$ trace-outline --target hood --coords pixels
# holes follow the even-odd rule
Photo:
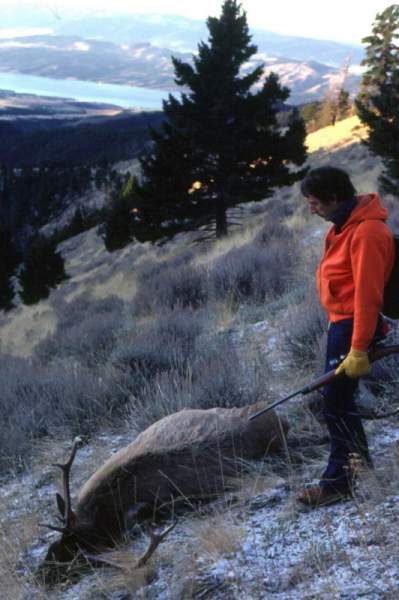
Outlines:
[[[358,203],[352,212],[348,220],[344,225],[343,229],[352,224],[367,220],[379,220],[386,221],[388,217],[388,211],[383,205],[380,197],[378,193],[372,193],[358,196],[357,195]]]

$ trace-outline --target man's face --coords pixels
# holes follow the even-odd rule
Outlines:
[[[307,198],[308,203],[311,214],[316,214],[325,220],[330,221],[332,216],[335,212],[339,206],[339,202],[335,200],[327,203],[322,203],[317,197],[309,195]]]

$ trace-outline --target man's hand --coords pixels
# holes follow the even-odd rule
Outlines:
[[[370,364],[367,352],[364,352],[353,349],[351,349],[349,353],[346,357],[338,367],[335,372],[336,375],[343,373],[351,378],[358,378],[369,373],[370,371]]]

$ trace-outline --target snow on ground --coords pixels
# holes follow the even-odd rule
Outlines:
[[[376,468],[375,473],[365,473],[356,498],[334,506],[312,511],[302,508],[294,500],[300,486],[315,478],[314,462],[297,465],[294,477],[281,472],[284,459],[254,464],[252,479],[238,496],[210,506],[207,514],[189,513],[180,518],[176,527],[157,551],[152,560],[152,576],[143,592],[128,592],[127,578],[111,591],[106,591],[113,571],[95,572],[76,583],[45,593],[48,600],[127,600],[131,598],[150,598],[154,600],[174,600],[186,598],[221,600],[252,600],[272,598],[279,600],[376,600],[399,598],[399,499],[397,482],[399,474],[399,436],[398,417],[366,424]],[[82,293],[101,298],[114,294],[129,300],[134,294],[134,269],[143,259],[156,255],[149,245],[132,245],[113,254],[107,253],[97,231],[93,230],[62,243],[60,248],[66,260],[66,269],[71,278],[35,307],[19,307],[0,324],[3,339],[10,353],[28,353],[38,340],[55,329],[57,300],[71,300]],[[54,513],[55,476],[50,464],[66,455],[67,445],[61,442],[56,449],[42,442],[31,472],[2,483],[0,506],[0,533],[10,529],[12,537],[7,538],[16,548],[19,573],[23,577],[40,562],[50,541],[57,535],[37,528],[37,521],[52,522]],[[285,307],[275,318],[265,314],[250,323],[238,320],[223,332],[237,348],[263,356],[271,374],[270,389],[275,395],[288,392],[307,373],[295,372],[296,381],[288,378],[279,321],[285,317]],[[96,467],[113,452],[131,441],[128,428],[124,431],[105,433],[80,450],[73,473],[73,495]],[[339,135],[351,137],[359,132],[355,121],[348,120],[321,141],[319,131],[309,138],[310,150],[328,153],[336,146]],[[31,517],[35,521],[25,544],[20,549],[18,540],[20,524]],[[43,600],[40,591],[31,583],[20,596],[21,600]],[[128,556],[143,550],[148,542],[143,535],[125,549]],[[310,247],[319,244],[325,228],[322,224],[305,238]],[[293,426],[287,442],[296,435],[295,412],[302,400],[290,402]],[[260,471],[265,479],[264,489],[259,489],[259,475]],[[213,534],[215,539],[212,551],[207,549]],[[198,263],[205,259],[199,254]]]
[[[186,598],[210,598],[214,600],[255,600],[269,598],[280,600],[370,600],[395,599],[399,597],[399,540],[398,536],[399,502],[397,479],[399,475],[399,436],[398,417],[372,422],[366,424],[376,471],[362,475],[356,499],[315,510],[305,509],[295,501],[295,495],[302,484],[309,483],[314,472],[306,463],[299,465],[293,477],[278,476],[285,459],[274,458],[272,462],[255,461],[249,479],[243,481],[243,490],[228,496],[225,502],[216,502],[200,513],[187,513],[178,519],[178,525],[156,552],[152,561],[152,575],[142,594],[126,592],[126,577],[118,580],[118,571],[111,569],[86,576],[77,583],[48,592],[48,600],[87,600],[97,598],[112,600],[143,598],[155,600],[174,600]],[[49,459],[50,448],[41,447],[31,472],[2,484],[0,528],[13,522],[19,523],[33,513],[40,521],[54,522],[54,497],[58,475],[50,465],[68,452],[65,444],[61,442]],[[79,451],[73,471],[73,497],[88,476],[104,459],[131,440],[127,431],[105,433]],[[58,535],[37,530],[19,559],[21,573],[25,575],[40,563],[50,541]],[[148,540],[142,534],[123,550],[131,561],[145,550]],[[32,586],[22,600],[40,599],[39,591]],[[218,531],[219,535],[211,551],[205,547]],[[266,324],[255,323],[254,328],[265,333]],[[97,597],[94,591],[113,589]],[[193,590],[192,596],[186,595],[188,588]],[[119,582],[115,589],[114,579]]]
[[[303,508],[295,502],[295,492],[285,481],[263,494],[253,495],[247,505],[228,509],[230,521],[238,522],[245,531],[236,550],[213,560],[203,556],[197,558],[197,581],[204,594],[193,597],[219,600],[234,599],[253,600],[267,598],[282,600],[356,600],[363,598],[370,600],[399,597],[398,526],[399,517],[398,486],[394,484],[391,489],[384,479],[390,474],[383,469],[389,469],[385,459],[396,454],[396,477],[398,473],[398,424],[392,423],[373,439],[377,466],[375,474],[365,474],[355,498],[335,505],[314,510]],[[173,595],[177,589],[171,582],[172,574],[163,568],[153,586],[156,590],[154,598],[166,600],[185,596]],[[191,575],[187,573],[186,578],[190,580]]]
[[[143,595],[129,595],[123,587],[108,595],[98,597],[114,600],[125,598],[148,598],[159,600],[174,600],[185,597],[184,590],[193,585],[196,591],[192,597],[219,600],[254,600],[266,598],[281,600],[345,600],[398,598],[399,591],[398,532],[399,510],[399,495],[391,492],[385,495],[378,502],[372,497],[375,490],[339,504],[312,511],[295,504],[294,493],[287,482],[280,479],[275,486],[261,493],[250,495],[246,503],[216,508],[222,535],[228,536],[231,528],[240,527],[240,537],[233,552],[223,553],[223,546],[213,554],[201,553],[201,540],[196,539],[192,519],[203,522],[207,517],[188,514],[181,518],[176,528],[157,551],[154,580],[144,590]],[[54,483],[49,480],[49,472],[46,468],[42,474],[28,475],[2,486],[2,503],[12,504],[13,508],[7,512],[7,519],[14,519],[29,510],[38,510],[45,496],[47,506],[55,491]],[[72,585],[49,591],[47,598],[55,600],[80,600],[96,597],[91,594],[98,586],[107,588],[107,582],[115,573],[111,568],[108,573],[93,574]],[[56,534],[46,534],[42,532],[26,552],[24,570],[40,563],[50,539],[55,539]],[[374,440],[379,446],[377,454],[382,457],[396,448],[399,437],[396,424],[392,423],[390,429]],[[125,549],[132,557],[143,552],[148,542],[143,536]],[[118,446],[125,439],[103,435],[102,442],[110,448]],[[92,456],[93,448],[81,449],[78,465],[82,464]],[[23,598],[40,598],[33,588]],[[190,554],[195,564],[192,571],[188,570]],[[378,466],[376,477],[381,477]],[[19,491],[24,488],[23,498]]]

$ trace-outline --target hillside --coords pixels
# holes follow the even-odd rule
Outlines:
[[[70,79],[131,86],[177,93],[181,91],[175,81],[171,56],[192,64],[199,41],[207,38],[203,23],[188,20],[184,30],[176,19],[159,25],[146,23],[128,17],[123,21],[112,22],[99,18],[61,27],[62,34],[21,37],[13,39],[0,40],[0,61],[2,74],[22,74],[66,80]],[[301,104],[323,98],[342,78],[341,68],[348,56],[352,55],[354,62],[345,81],[345,87],[352,95],[358,91],[360,81],[359,64],[363,49],[332,43],[254,31],[254,41],[259,51],[248,60],[243,71],[252,70],[260,65],[265,66],[260,86],[272,70],[279,75],[281,83],[291,90],[290,103]],[[191,40],[187,48],[184,40],[188,33]]]
[[[0,134],[1,138],[0,155],[0,162],[10,166],[41,166],[45,164],[75,166],[98,164],[102,161],[113,162],[126,159],[141,153],[149,139],[148,127],[158,128],[164,117],[162,112],[134,112],[120,110],[111,116],[82,116],[71,118],[37,118],[36,114],[22,119],[0,119]]]
[[[183,234],[161,247],[137,243],[108,255],[95,228],[60,244],[70,278],[53,291],[48,299],[32,307],[20,306],[1,318],[0,396],[5,417],[0,434],[1,467],[3,472],[0,523],[0,585],[10,600],[24,599],[75,600],[152,598],[157,600],[198,599],[359,600],[395,599],[399,585],[397,521],[399,515],[396,476],[399,471],[399,429],[397,416],[366,422],[376,468],[374,472],[362,472],[354,500],[312,512],[299,507],[294,499],[302,484],[316,479],[328,453],[327,441],[314,396],[310,403],[295,399],[280,409],[291,425],[283,455],[248,462],[235,486],[220,499],[180,515],[174,528],[146,566],[134,570],[134,560],[149,544],[142,532],[103,557],[114,566],[89,570],[77,581],[48,590],[36,586],[32,574],[56,534],[45,532],[38,523],[54,521],[54,494],[59,476],[49,464],[62,460],[77,432],[86,438],[72,472],[72,495],[102,461],[159,418],[185,407],[240,406],[263,400],[271,401],[302,385],[319,373],[326,325],[314,294],[314,265],[320,253],[325,224],[310,215],[297,186],[282,189],[263,202],[245,206],[239,214],[240,226],[225,240],[193,243],[197,234]],[[376,189],[381,164],[358,141],[364,133],[357,120],[352,118],[308,136],[309,165],[333,164],[348,169],[360,194]],[[372,407],[386,413],[395,407],[398,363],[391,359],[386,366],[382,389]],[[362,408],[370,410],[371,388],[364,382],[361,392]],[[391,198],[386,198],[394,221],[398,213]]]
[[[58,297],[68,301],[82,293],[90,293],[96,298],[103,298],[115,294],[125,300],[132,300],[135,292],[133,263],[137,260],[141,262],[161,256],[173,256],[180,244],[184,245],[191,242],[191,234],[178,236],[176,240],[161,250],[154,248],[149,244],[137,244],[131,245],[120,251],[110,254],[105,250],[102,240],[94,229],[63,243],[60,248],[66,262],[66,270],[71,276],[70,280],[62,285],[61,289],[54,291],[48,301],[43,301],[33,307],[22,306],[1,321],[4,350],[14,355],[29,356],[34,344],[54,329],[55,311],[51,304],[57,304]],[[377,179],[381,169],[379,160],[369,154],[366,148],[360,145],[359,141],[364,135],[364,130],[355,116],[308,135],[306,143],[310,151],[309,165],[333,164],[345,168],[351,163],[351,175],[359,193],[365,193],[371,189],[376,189]],[[266,212],[268,206],[281,202],[289,204],[293,209],[293,214],[288,218],[293,227],[308,226],[307,208],[301,200],[297,184],[293,189],[282,188],[276,192],[275,196],[262,203],[253,204],[254,211],[262,214],[254,222],[254,226],[259,227],[256,223],[263,220],[262,213]],[[224,242],[217,243],[209,256],[219,255],[230,248],[243,243],[249,238],[245,228],[244,232],[240,231]],[[245,206],[244,214],[250,214],[244,220],[250,219],[251,207]],[[325,229],[325,224],[318,222],[313,225]],[[251,220],[247,225],[251,232]],[[48,318],[48,326],[44,325]]]
[[[192,52],[197,49],[198,40],[206,38],[207,32],[204,20],[199,20],[177,15],[158,13],[117,14],[97,8],[95,14],[64,5],[56,20],[53,12],[44,6],[40,8],[36,3],[32,3],[23,13],[15,6],[4,9],[2,23],[5,28],[37,27],[48,28],[54,34],[68,36],[78,35],[85,38],[106,40],[117,44],[146,41],[156,46],[181,51]],[[316,60],[339,67],[348,55],[352,55],[354,64],[359,64],[364,55],[361,47],[357,45],[278,34],[259,28],[259,24],[255,23],[254,31],[261,53],[271,49],[274,56],[288,56],[303,61]]]

